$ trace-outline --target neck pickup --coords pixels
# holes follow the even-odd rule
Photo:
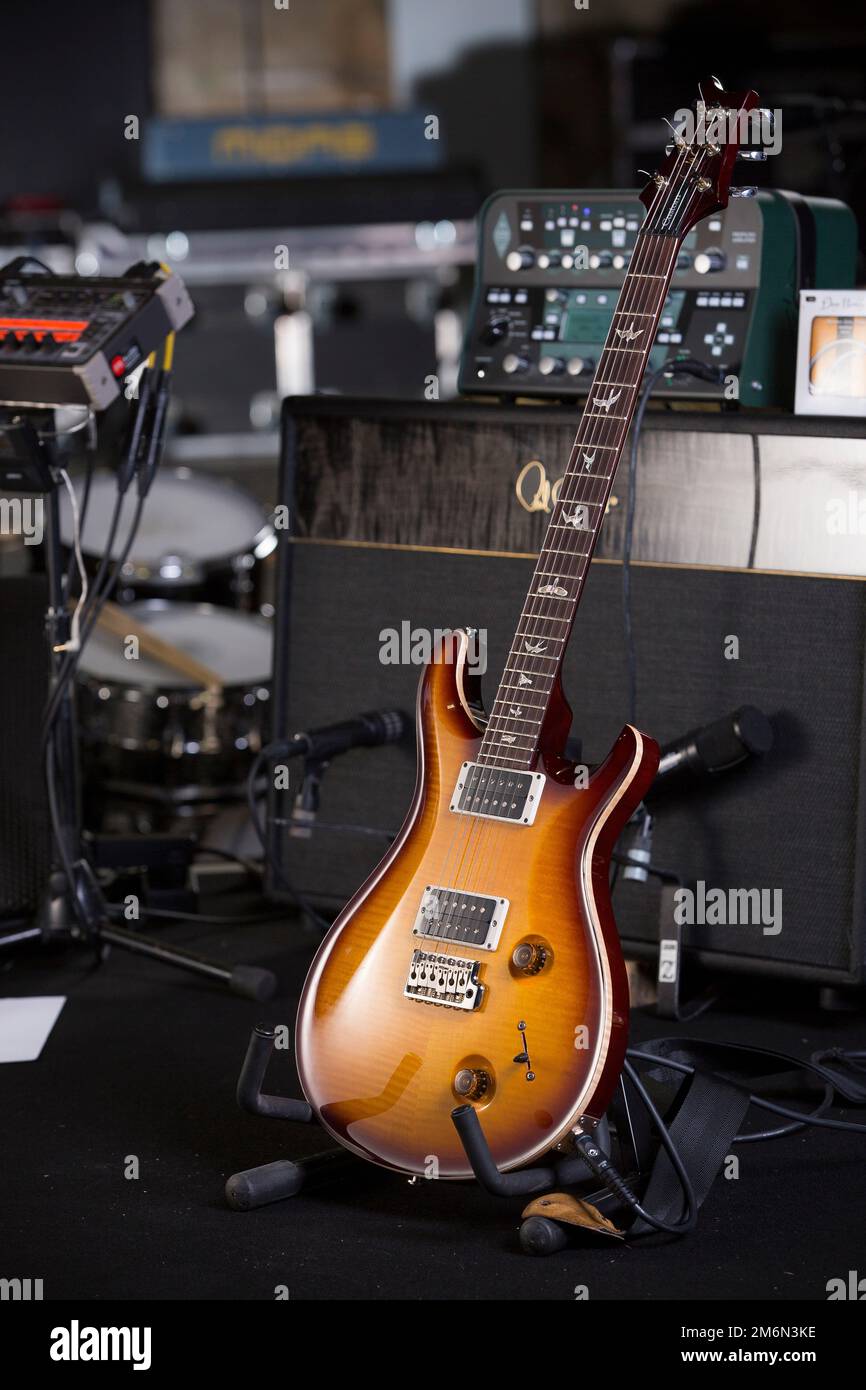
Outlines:
[[[535,818],[545,783],[544,774],[477,762],[464,762],[450,805],[451,812],[498,820],[520,826],[531,825]]]

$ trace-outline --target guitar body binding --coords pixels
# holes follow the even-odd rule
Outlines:
[[[525,1166],[564,1140],[582,1117],[601,1117],[621,1071],[628,1026],[628,988],[608,887],[609,856],[620,832],[651,783],[658,764],[658,745],[627,724],[604,762],[576,787],[574,766],[561,755],[572,717],[558,683],[541,731],[539,765],[526,795],[535,799],[531,819],[508,820],[453,811],[466,767],[476,765],[484,724],[477,678],[467,669],[468,633],[456,632],[421,677],[417,701],[418,773],[412,805],[400,833],[385,857],[335,921],[313,961],[299,1005],[296,1039],[298,1069],[304,1092],[323,1126],[343,1145],[371,1161],[403,1173],[453,1179],[473,1176],[450,1116],[455,1105],[468,1102],[477,1108],[494,1161],[502,1172]],[[516,799],[512,816],[526,808]]]

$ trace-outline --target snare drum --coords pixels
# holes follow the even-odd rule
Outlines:
[[[216,672],[225,683],[218,701],[183,675],[147,656],[127,660],[124,640],[96,626],[82,654],[79,671],[79,706],[87,777],[91,790],[160,806],[172,815],[198,814],[203,807],[243,797],[249,765],[264,742],[271,659],[271,624],[266,618],[207,605],[148,600],[131,604],[128,610],[136,626],[148,628]]]
[[[117,596],[123,602],[152,597],[183,601],[206,601],[253,611],[261,601],[262,561],[277,545],[274,530],[256,499],[232,482],[185,468],[159,470],[145,501],[136,538],[120,579]],[[117,497],[116,475],[108,471],[97,471],[92,479],[81,545],[90,572],[94,573],[104,552]],[[111,557],[115,558],[122,552],[138,499],[134,483],[125,493]],[[71,510],[66,492],[61,492],[61,534],[67,547],[72,541]],[[84,484],[80,477],[75,484],[80,505]]]

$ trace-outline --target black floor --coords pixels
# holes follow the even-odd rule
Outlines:
[[[43,1278],[45,1298],[272,1300],[279,1284],[295,1299],[574,1299],[576,1285],[587,1285],[591,1299],[826,1299],[826,1282],[863,1265],[864,1137],[815,1131],[780,1141],[740,1147],[740,1179],[717,1181],[702,1211],[697,1232],[682,1242],[656,1236],[630,1247],[597,1240],[545,1259],[530,1259],[516,1244],[521,1203],[499,1203],[469,1184],[415,1182],[370,1169],[360,1181],[249,1213],[231,1212],[222,1197],[225,1177],[237,1170],[330,1147],[318,1130],[251,1118],[236,1109],[233,1090],[251,1027],[258,1020],[290,1023],[312,945],[293,921],[238,929],[173,927],[164,936],[228,960],[238,959],[276,969],[284,986],[277,1001],[255,1006],[187,975],[117,952],[96,972],[84,953],[0,955],[0,995],[68,993],[68,1001],[38,1062],[0,1066],[3,1142],[0,1244],[4,1277]],[[753,993],[748,1007],[720,1009],[688,1028],[691,1033],[759,1043],[805,1056],[837,1042],[866,1047],[864,1018],[821,1015],[807,997],[768,981]],[[290,1056],[278,1053],[268,1077],[269,1089],[297,1093]],[[673,1030],[644,1015],[635,1015],[633,1038]],[[137,1181],[123,1177],[130,1155],[140,1162]]]

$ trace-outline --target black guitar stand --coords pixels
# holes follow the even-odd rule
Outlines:
[[[454,1107],[450,1115],[478,1183],[492,1196],[506,1198],[521,1197],[553,1191],[582,1182],[584,1188],[575,1195],[610,1218],[621,1206],[608,1187],[587,1190],[587,1160],[579,1155],[551,1157],[549,1164],[502,1174],[494,1162],[477,1113],[469,1103]],[[236,1211],[246,1211],[286,1199],[371,1170],[371,1164],[339,1146],[296,1161],[279,1160],[231,1175],[225,1186],[226,1202]],[[235,1092],[240,1108],[253,1115],[308,1124],[315,1122],[314,1113],[308,1102],[265,1093],[263,1087],[275,1040],[275,1029],[260,1024],[253,1030]],[[628,1182],[639,1181],[649,1164],[649,1126],[630,1101],[622,1080],[607,1116],[599,1124],[596,1131],[605,1150],[611,1145],[611,1130],[615,1127],[621,1167],[625,1168]],[[569,1242],[569,1227],[539,1214],[524,1220],[520,1230],[520,1245],[527,1254],[544,1255],[563,1249]]]

